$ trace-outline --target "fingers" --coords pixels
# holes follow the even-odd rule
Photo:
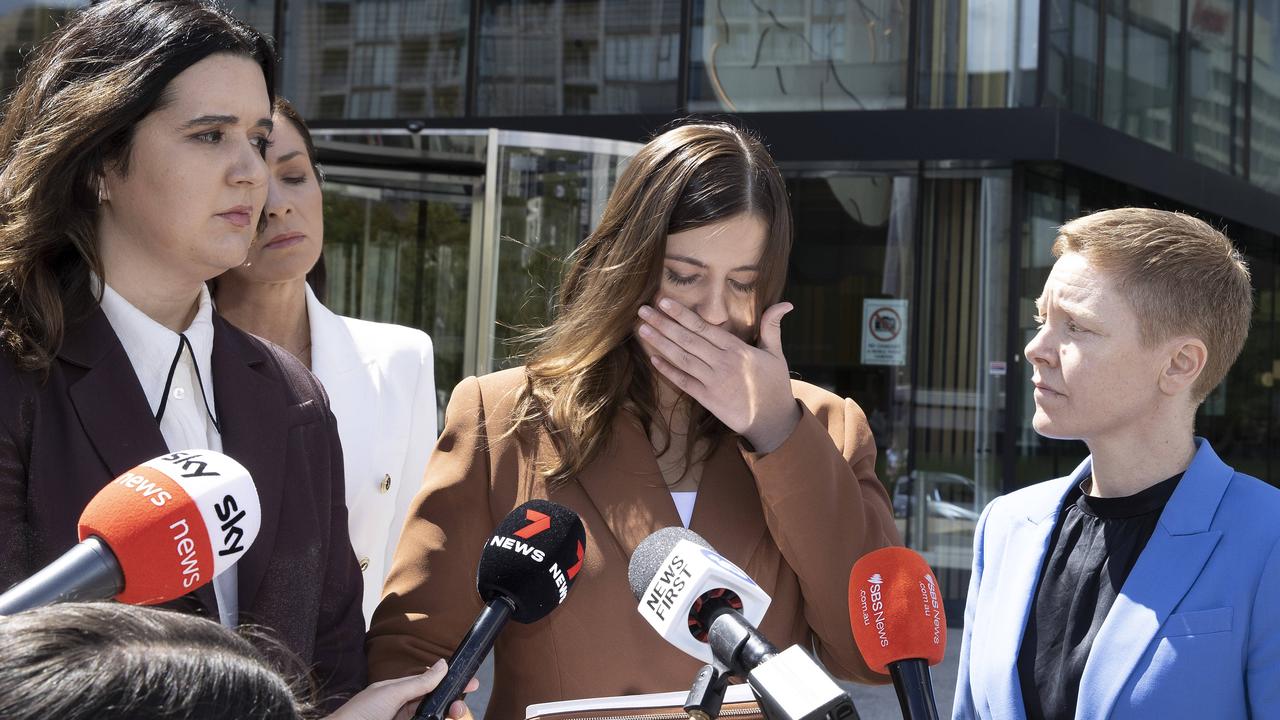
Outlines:
[[[781,319],[795,307],[790,303],[784,302],[771,306],[762,314],[761,319],[759,348],[777,357],[782,357],[781,326]]]
[[[650,346],[655,351],[673,367],[684,373],[700,380],[709,378],[712,374],[712,369],[707,359],[700,357],[689,351],[687,347],[666,335],[664,330],[646,321],[641,323],[638,332]],[[681,329],[682,333],[695,338],[686,330]],[[655,314],[651,310],[647,312],[651,318]],[[698,341],[711,349],[703,340]],[[668,320],[669,325],[676,325]]]
[[[466,687],[464,691],[466,693],[471,693],[477,691],[479,688],[480,684],[477,678],[473,677],[469,682]]]
[[[718,349],[726,349],[739,339],[726,329],[710,324],[695,311],[670,298],[664,298],[659,301],[658,306],[666,315],[675,320],[678,324]]]
[[[680,390],[705,406],[706,400],[706,386],[696,378],[678,368],[668,361],[657,355],[652,355],[650,359],[656,369],[669,381]]]
[[[473,717],[467,705],[463,701],[458,700],[451,705],[446,716],[451,720],[473,720]]]
[[[400,678],[381,681],[370,685],[370,689],[379,688],[398,704],[403,704],[425,695],[433,690],[444,677],[447,669],[445,660],[441,659],[421,674]]]

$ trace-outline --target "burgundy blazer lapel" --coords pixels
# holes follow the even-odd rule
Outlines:
[[[68,327],[58,356],[64,361],[79,368],[83,374],[75,381],[70,380],[73,369],[68,372],[68,391],[71,402],[87,436],[111,477],[116,477],[138,464],[166,453],[168,449],[128,356],[103,312],[97,309],[81,323]],[[102,484],[91,478],[66,478],[67,483],[93,482],[90,495],[96,493]]]
[[[69,398],[86,436],[102,462],[108,478],[114,478],[141,463],[165,454],[169,451],[129,358],[105,315],[99,307],[82,321],[68,326],[59,355],[60,360],[73,367],[66,368]],[[92,497],[105,485],[101,476],[85,476],[63,478],[70,485],[82,484],[80,495]],[[195,604],[202,605],[210,616],[217,617],[216,596],[210,583],[193,592]],[[192,599],[176,600],[171,606],[191,611]],[[72,379],[76,373],[80,373],[79,379]]]
[[[246,336],[215,313],[214,318],[214,341],[211,359],[215,400],[224,453],[239,461],[250,473],[258,493],[262,512],[262,520],[259,535],[238,564],[238,597],[241,610],[251,609],[274,547],[286,482],[306,479],[285,478],[286,437],[290,430],[286,400],[279,388],[279,381],[264,373],[269,358],[250,342]]]

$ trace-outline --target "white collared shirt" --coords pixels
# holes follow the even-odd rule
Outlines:
[[[221,452],[222,446],[214,398],[211,358],[213,343],[212,305],[208,289],[202,284],[197,312],[189,327],[180,335],[160,324],[139,310],[107,284],[102,287],[101,307],[126,352],[144,393],[153,416],[160,416],[159,428],[169,450],[206,449]],[[213,580],[221,623],[229,628],[238,625],[237,570],[233,565]],[[95,290],[100,281],[94,277]],[[183,351],[175,363],[180,347]]]

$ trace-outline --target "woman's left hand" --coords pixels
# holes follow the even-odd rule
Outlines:
[[[656,354],[651,359],[656,369],[674,385],[699,403],[732,430],[748,440],[757,452],[768,453],[780,446],[795,428],[801,416],[791,389],[787,362],[782,352],[780,320],[795,307],[789,303],[774,304],[762,313],[759,345],[752,346],[727,330],[708,323],[694,311],[669,298],[659,301],[659,310],[643,305],[639,312],[642,321],[638,330]]]

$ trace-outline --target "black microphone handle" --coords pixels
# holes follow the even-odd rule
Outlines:
[[[717,608],[710,613],[709,631],[707,641],[716,660],[726,666],[731,674],[744,679],[759,665],[778,654],[778,650],[753,626],[737,610],[726,608]]]
[[[437,687],[422,700],[412,720],[444,720],[452,703],[462,697],[467,684],[475,674],[494,645],[497,636],[514,611],[514,603],[506,597],[499,596],[489,602],[463,639],[448,662],[446,675]]]
[[[101,600],[113,597],[123,591],[123,574],[116,558],[105,542],[96,537],[91,536],[76,545],[53,562],[0,596],[0,616],[10,615],[31,609],[56,603],[77,600]]]
[[[928,664],[922,659],[906,659],[887,664],[900,705],[904,720],[938,720],[939,716],[931,681],[931,676]]]

